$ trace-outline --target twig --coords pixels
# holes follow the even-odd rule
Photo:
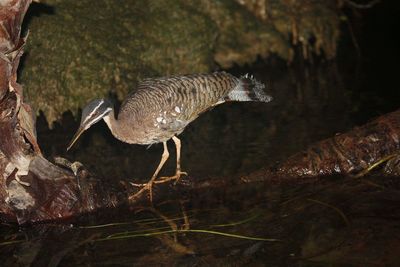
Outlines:
[[[108,238],[101,238],[93,241],[101,241],[114,240],[121,239],[138,237],[155,236],[164,234],[169,233],[202,233],[218,235],[235,238],[251,240],[260,241],[278,242],[282,240],[270,238],[253,237],[235,234],[233,234],[222,232],[209,230],[197,229],[190,229],[186,230],[180,229],[182,230],[171,230],[156,232],[138,234],[130,235],[126,235],[116,236]]]
[[[354,174],[354,178],[359,178],[367,174],[380,165],[395,157],[399,155],[400,154],[396,153],[387,156],[381,159],[374,163],[364,170],[359,173],[355,175]]]
[[[366,4],[359,4],[354,2],[350,0],[344,0],[344,2],[353,7],[359,9],[366,9],[371,8],[375,5],[379,3],[380,3],[381,0],[373,0],[370,2]]]
[[[324,202],[314,199],[306,199],[309,201],[319,204],[323,206],[328,207],[336,211],[342,218],[347,226],[351,225],[348,219],[344,213],[341,210],[334,206]]]

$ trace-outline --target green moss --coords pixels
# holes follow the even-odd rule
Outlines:
[[[293,56],[293,33],[297,34],[297,40],[303,40],[306,47],[311,36],[315,37],[316,41],[312,48],[317,52],[324,51],[329,58],[335,55],[338,35],[338,21],[336,12],[332,5],[333,1],[314,1],[310,0],[303,2],[276,0],[269,0],[266,9],[267,19],[260,19],[256,12],[232,0],[150,0],[146,1],[128,0],[121,1],[109,0],[45,0],[41,1],[54,8],[54,14],[44,14],[32,18],[28,26],[31,33],[28,40],[25,63],[20,80],[25,87],[25,96],[37,111],[42,110],[50,123],[59,118],[64,111],[71,110],[74,114],[92,98],[106,96],[111,90],[122,100],[127,93],[135,88],[136,82],[146,77],[186,73],[207,72],[215,69],[215,63],[224,68],[254,62],[258,56],[267,57],[273,52],[289,62]]]
[[[212,62],[213,36],[216,31],[213,22],[204,16],[190,13],[176,0],[172,6],[162,1],[129,1],[117,2],[109,0],[89,0],[85,1],[46,1],[55,8],[55,14],[42,16],[33,18],[29,26],[31,34],[28,40],[27,55],[21,81],[25,86],[25,95],[35,108],[43,111],[50,122],[57,120],[64,111],[71,110],[75,112],[92,98],[105,96],[110,90],[116,92],[120,100],[133,89],[138,79],[145,77],[180,73],[203,72],[209,71]]]

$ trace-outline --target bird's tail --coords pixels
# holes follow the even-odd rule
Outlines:
[[[235,101],[251,101],[270,102],[273,98],[264,92],[265,85],[257,80],[252,76],[247,74],[239,77],[239,82],[235,88],[231,91],[229,93],[226,100]]]

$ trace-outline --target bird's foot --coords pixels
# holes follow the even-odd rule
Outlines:
[[[142,187],[139,191],[132,195],[128,197],[129,201],[132,201],[138,198],[147,190],[149,191],[149,198],[151,203],[153,203],[153,197],[152,188],[153,184],[159,184],[167,182],[173,180],[175,180],[175,184],[177,183],[182,175],[189,175],[185,172],[183,172],[179,170],[177,170],[174,176],[166,177],[161,177],[156,180],[155,180],[154,176],[148,183],[134,183],[130,182],[130,184],[136,187]]]
[[[174,176],[166,177],[161,177],[157,180],[153,182],[156,183],[162,183],[167,182],[173,180],[175,180],[175,184],[179,181],[180,177],[184,175],[186,176],[188,175],[187,172],[182,172],[184,171],[177,170]]]
[[[153,203],[152,184],[153,186],[154,180],[155,179],[151,179],[148,183],[143,184],[129,183],[132,185],[137,187],[140,186],[142,187],[139,191],[134,194],[129,196],[128,199],[130,201],[132,201],[138,198],[147,190],[149,191],[149,198],[151,203]]]

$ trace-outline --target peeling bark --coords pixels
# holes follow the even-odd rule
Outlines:
[[[16,82],[18,65],[26,39],[20,37],[21,25],[26,11],[31,2],[30,0],[0,1],[0,119],[0,172],[2,176],[0,182],[0,212],[3,218],[9,221],[16,221],[20,223],[58,219],[92,211],[100,207],[112,206],[115,202],[112,190],[103,192],[95,181],[84,191],[78,186],[77,179],[73,173],[44,159],[36,140],[35,117],[30,106],[23,102],[23,91],[21,86]]]
[[[355,176],[387,156],[395,155],[400,152],[400,109],[398,111],[382,116],[361,127],[357,127],[347,133],[338,135],[326,140],[320,142],[312,146],[304,152],[291,157],[280,166],[278,173],[282,173],[286,176],[290,176],[307,178],[314,177],[341,174]]]

